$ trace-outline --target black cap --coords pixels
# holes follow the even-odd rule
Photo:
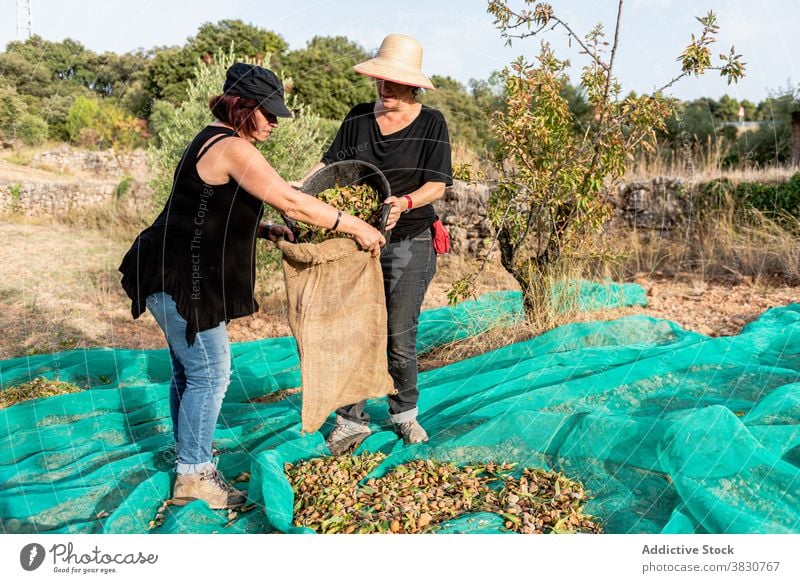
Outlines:
[[[234,64],[228,69],[223,89],[224,93],[228,95],[239,96],[257,101],[262,108],[278,117],[292,117],[292,114],[285,105],[283,85],[276,75],[270,70],[254,65],[239,62]]]

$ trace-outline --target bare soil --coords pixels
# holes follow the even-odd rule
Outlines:
[[[102,346],[141,349],[165,348],[164,336],[148,313],[135,321],[131,319],[129,301],[119,285],[118,265],[132,238],[111,228],[106,232],[49,222],[11,218],[0,220],[0,321],[0,360],[31,354],[56,352],[73,348]],[[670,276],[657,274],[632,278],[647,290],[649,305],[645,308],[625,308],[584,315],[591,319],[609,319],[639,313],[675,321],[685,328],[713,336],[737,334],[745,324],[755,319],[769,308],[800,301],[800,288],[762,279],[741,278],[737,281],[705,281],[693,275]],[[229,329],[231,340],[237,342],[289,335],[281,273],[265,278],[264,288],[257,290],[261,309],[258,314],[230,322]],[[439,257],[438,271],[425,298],[424,308],[447,305],[446,293],[451,282],[472,267],[470,262],[458,256]],[[478,287],[478,293],[501,289],[518,289],[513,279],[495,264],[487,270]]]

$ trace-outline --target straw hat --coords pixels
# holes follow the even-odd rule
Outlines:
[[[353,67],[356,72],[371,77],[411,86],[429,89],[434,89],[430,79],[422,73],[421,69],[423,49],[421,43],[412,37],[401,34],[389,34],[383,41],[376,57],[358,64]]]

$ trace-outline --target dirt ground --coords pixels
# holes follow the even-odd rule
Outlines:
[[[81,229],[60,224],[14,218],[0,221],[0,325],[0,360],[26,355],[55,352],[75,348],[100,346],[148,349],[165,347],[163,336],[148,313],[135,322],[130,315],[130,303],[119,285],[118,265],[131,240],[110,228],[108,232]],[[645,308],[626,308],[591,314],[592,319],[609,319],[637,313],[673,320],[684,327],[710,336],[733,335],[769,308],[800,301],[800,289],[772,281],[745,279],[737,281],[703,281],[693,276],[671,276],[653,273],[631,279],[646,288],[649,305]],[[231,322],[229,328],[231,340],[237,342],[291,334],[285,316],[285,301],[280,273],[276,273],[259,292],[260,313]],[[469,262],[457,256],[440,257],[437,274],[425,298],[424,308],[447,305],[446,292],[453,280],[471,267]],[[501,289],[518,289],[513,279],[498,266],[491,266],[479,284],[479,292]]]

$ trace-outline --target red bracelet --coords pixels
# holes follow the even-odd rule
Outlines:
[[[408,210],[412,209],[413,207],[413,201],[410,195],[403,195],[403,199],[404,197],[406,199],[408,204],[407,209]]]

